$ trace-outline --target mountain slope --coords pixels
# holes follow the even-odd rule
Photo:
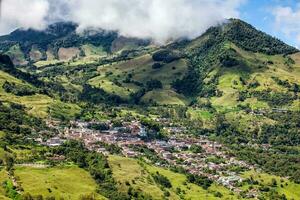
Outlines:
[[[218,27],[211,28],[206,33],[192,41],[183,41],[175,43],[133,58],[127,61],[119,62],[113,62],[109,65],[105,65],[98,68],[98,75],[87,82],[94,87],[101,88],[108,92],[119,95],[122,98],[127,99],[134,95],[134,97],[141,96],[145,98],[137,99],[146,102],[165,104],[178,104],[187,103],[198,97],[208,98],[212,103],[216,105],[236,106],[240,104],[244,104],[244,100],[238,103],[238,97],[249,90],[253,94],[249,94],[245,101],[250,103],[254,107],[259,106],[259,104],[268,106],[270,99],[265,99],[260,102],[255,99],[259,92],[263,92],[269,90],[290,96],[287,104],[293,105],[294,101],[297,103],[297,97],[299,81],[299,76],[298,72],[299,68],[297,49],[293,48],[274,38],[256,30],[251,26],[239,20],[231,20],[228,24]],[[161,83],[155,88],[147,88],[147,84],[152,79]],[[169,102],[159,100],[160,96],[163,96],[162,91],[172,97]],[[247,39],[249,36],[256,41],[256,45],[252,45],[252,41]],[[283,87],[282,82],[287,80],[288,84]],[[294,92],[292,87],[296,88]]]
[[[79,57],[85,57],[91,54],[95,56],[101,52],[107,53],[120,51],[121,50],[135,48],[141,46],[147,46],[150,41],[131,38],[119,37],[117,33],[115,32],[100,30],[95,31],[93,30],[88,30],[81,33],[77,33],[77,24],[65,22],[61,22],[49,26],[45,31],[39,31],[30,29],[28,30],[18,29],[10,34],[0,37],[0,52],[10,55],[15,65],[25,65],[29,63],[40,61],[67,60],[73,59]],[[98,51],[93,51],[98,48]]]
[[[74,117],[75,114],[79,112],[80,109],[77,105],[69,103],[65,103],[59,100],[60,99],[54,95],[57,95],[53,88],[57,88],[56,86],[48,83],[45,83],[37,79],[36,77],[26,73],[22,72],[14,67],[8,56],[0,55],[0,102],[19,104],[25,107],[28,114],[33,115],[40,118],[45,118],[49,116],[67,118]]]
[[[229,20],[226,24],[210,28],[206,33],[193,40],[181,40],[159,47],[137,42],[137,40],[99,33],[90,37],[75,34],[76,25],[70,24],[53,25],[43,32],[20,30],[8,36],[1,37],[0,46],[14,61],[23,62],[24,66],[15,66],[8,56],[0,55],[0,154],[0,160],[8,151],[16,156],[16,163],[38,162],[54,164],[63,168],[48,167],[37,170],[27,167],[16,166],[16,173],[25,192],[40,193],[63,192],[63,196],[75,188],[68,186],[68,174],[77,165],[87,170],[97,183],[97,192],[109,199],[145,199],[151,196],[155,199],[181,199],[186,198],[197,199],[201,197],[211,199],[243,199],[248,195],[263,199],[295,199],[299,195],[300,169],[299,161],[300,99],[300,53],[295,49],[239,20]],[[102,124],[116,131],[120,126],[135,125],[137,121],[150,133],[145,139],[164,145],[164,140],[181,137],[186,141],[195,137],[203,138],[205,151],[210,151],[207,140],[222,144],[226,160],[219,151],[214,157],[204,152],[194,158],[203,160],[204,173],[215,176],[217,172],[225,170],[223,176],[229,178],[233,175],[245,177],[244,181],[234,185],[236,190],[229,190],[218,184],[217,179],[207,188],[207,179],[191,177],[180,167],[171,170],[155,166],[164,166],[158,155],[164,155],[143,147],[136,151],[139,155],[144,155],[146,163],[132,159],[111,155],[107,157],[84,148],[83,144],[72,141],[56,148],[38,146],[32,139],[41,139],[46,140],[69,128],[77,131],[77,127],[72,123],[73,119],[78,125],[84,122],[91,123],[88,129],[105,129]],[[94,143],[113,154],[121,154],[121,149],[116,145],[122,142]],[[165,148],[174,155],[193,153],[192,148]],[[250,171],[233,161],[233,165],[227,165],[227,160],[231,162],[236,158],[247,162],[251,168],[258,169]],[[31,184],[33,171],[43,182],[37,187]],[[86,182],[82,187],[90,186],[88,191],[95,190],[95,185],[86,174]],[[67,188],[54,186],[59,178],[65,178]],[[44,181],[48,172],[56,177],[48,183]],[[185,163],[185,159],[180,158],[172,160],[178,164]],[[49,131],[44,122],[58,129]],[[123,154],[139,145],[130,145]],[[2,168],[0,178],[7,179]],[[62,161],[53,162],[52,158],[62,158]],[[173,187],[161,187],[169,182]],[[93,126],[94,122],[99,122],[99,126]],[[6,192],[0,189],[0,196]],[[82,180],[70,177],[78,182]],[[60,171],[66,172],[57,176]],[[131,136],[124,138],[130,140]],[[96,37],[95,41],[90,38]]]
[[[275,105],[292,109],[297,107],[299,100],[297,96],[299,92],[299,58],[298,50],[258,30],[241,20],[231,19],[225,24],[211,28],[201,36],[191,41],[185,40],[175,42],[166,46],[141,49],[134,45],[130,45],[132,50],[108,55],[102,52],[108,52],[107,47],[117,49],[127,42],[136,44],[137,40],[119,37],[114,33],[98,33],[92,36],[81,37],[75,34],[76,25],[68,23],[61,23],[52,25],[44,32],[18,30],[10,35],[1,37],[2,44],[9,43],[13,41],[31,47],[31,52],[23,58],[33,55],[32,48],[48,51],[51,45],[56,48],[56,54],[53,61],[38,61],[33,63],[34,67],[29,68],[30,73],[34,74],[40,80],[53,82],[63,86],[66,94],[70,92],[85,98],[85,101],[104,102],[108,99],[118,102],[127,103],[173,104],[186,105],[200,98],[206,98],[215,106],[228,106],[249,105],[253,108],[269,108]],[[85,51],[84,55],[72,61],[63,61],[71,56],[80,52],[81,50]],[[273,96],[280,100],[279,104],[273,102]],[[12,57],[22,60],[17,52]],[[91,55],[96,56],[96,59],[86,60]],[[32,35],[38,35],[33,40]],[[266,95],[271,91],[271,95]],[[100,45],[99,49],[96,45]]]

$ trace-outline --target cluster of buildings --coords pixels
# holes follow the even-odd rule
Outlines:
[[[240,161],[224,153],[224,147],[219,143],[209,140],[206,136],[196,137],[181,133],[187,129],[180,127],[167,127],[164,129],[174,134],[166,140],[152,139],[147,139],[147,135],[149,134],[149,130],[138,121],[127,122],[123,122],[121,127],[116,127],[110,122],[101,122],[108,128],[101,130],[93,129],[91,125],[97,124],[99,122],[90,122],[72,121],[69,127],[65,127],[63,132],[59,137],[51,138],[42,144],[49,146],[57,146],[61,144],[66,140],[74,139],[83,141],[86,147],[90,150],[109,155],[110,153],[106,146],[114,145],[119,148],[123,155],[127,157],[138,157],[144,154],[137,149],[132,147],[139,146],[145,147],[156,153],[164,162],[154,164],[164,167],[175,166],[180,167],[192,174],[204,176],[236,192],[239,190],[236,185],[243,180],[238,174],[232,171],[232,167],[239,167],[247,169],[254,168],[243,161]],[[202,151],[196,152],[191,150],[192,145],[197,147]]]
[[[216,142],[209,140],[205,137],[194,138],[179,134],[171,137],[168,141],[153,141],[146,144],[149,149],[153,149],[159,156],[167,162],[169,166],[176,166],[184,168],[188,172],[192,174],[197,175],[204,176],[234,191],[238,190],[237,184],[244,180],[236,173],[230,170],[232,166],[238,166],[242,168],[249,169],[254,168],[243,161],[236,160],[235,158],[229,156],[222,151],[223,147],[222,145]],[[201,147],[202,151],[198,153],[194,153],[189,150],[192,145]],[[165,167],[169,167],[164,164],[157,163],[155,164]]]

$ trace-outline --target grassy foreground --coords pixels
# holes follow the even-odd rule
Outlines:
[[[296,200],[300,198],[300,184],[297,184],[288,180],[288,179],[268,174],[255,171],[251,171],[245,172],[243,175],[244,178],[249,178],[251,177],[261,185],[270,187],[276,191],[280,194],[284,194],[285,195],[287,199],[292,199]],[[248,187],[249,186],[244,186],[244,189]]]
[[[173,172],[169,170],[153,166],[147,165],[143,166],[139,164],[137,160],[118,156],[109,156],[109,162],[112,168],[114,178],[119,182],[119,186],[123,191],[127,190],[129,186],[141,191],[146,194],[150,195],[154,199],[163,199],[164,190],[167,190],[171,195],[166,199],[179,200],[182,196],[185,199],[195,200],[204,199],[208,200],[223,199],[238,199],[238,197],[230,194],[230,191],[223,187],[214,184],[207,190],[194,184],[188,183],[185,175]],[[151,175],[158,172],[168,178],[172,185],[172,188],[168,189],[163,189],[155,183]],[[224,194],[222,198],[215,197],[213,194],[218,191]],[[179,194],[177,188],[180,188],[181,192]]]
[[[65,199],[79,199],[83,195],[95,194],[96,199],[106,199],[96,193],[96,184],[94,180],[90,177],[89,173],[84,170],[74,166],[71,167],[64,167],[44,168],[40,169],[28,167],[17,167],[15,171],[15,175],[19,178],[21,186],[24,190],[24,193],[29,193],[32,195],[43,195],[44,197],[48,197],[52,196],[58,199],[62,197]]]

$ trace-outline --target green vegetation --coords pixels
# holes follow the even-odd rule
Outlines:
[[[46,31],[18,30],[7,36],[0,36],[0,52],[6,52],[11,58],[0,54],[0,180],[5,182],[0,190],[0,200],[6,196],[16,199],[39,195],[69,199],[110,199],[114,200],[149,199],[242,199],[251,190],[259,191],[261,199],[295,199],[299,196],[300,170],[299,160],[300,100],[300,54],[297,50],[239,20],[232,19],[226,24],[211,28],[201,36],[191,41],[185,40],[159,47],[150,46],[148,41],[120,37],[114,32],[93,34],[84,37],[74,34],[77,25],[69,23],[60,23],[50,26]],[[243,173],[241,169],[232,169],[247,179],[237,186],[242,190],[239,195],[202,176],[188,174],[182,169],[166,169],[154,166],[153,163],[167,163],[153,151],[144,146],[129,146],[144,155],[138,160],[116,156],[106,156],[86,149],[81,142],[69,141],[59,147],[50,148],[37,146],[33,139],[40,138],[45,141],[63,131],[63,126],[58,131],[47,128],[45,124],[52,120],[58,120],[66,127],[70,125],[69,121],[75,119],[85,121],[113,121],[113,127],[122,126],[122,122],[139,121],[150,133],[148,137],[141,137],[144,141],[155,138],[164,139],[176,133],[177,126],[180,133],[198,136],[206,136],[225,145],[227,153],[262,169],[265,173],[252,171]],[[120,147],[99,142],[99,146],[103,147],[112,154],[121,154]],[[193,145],[183,151],[198,153],[204,153],[205,149],[197,145]],[[223,163],[224,159],[217,156],[207,156],[204,162]],[[35,168],[35,162],[51,164],[51,167]],[[103,131],[110,127],[102,124],[90,128]],[[51,161],[50,156],[66,157],[61,161]],[[34,162],[32,167],[24,167],[15,164]],[[20,187],[16,186],[11,176],[15,176]]]
[[[273,38],[265,33],[256,30],[255,28],[248,24],[240,20],[236,19],[232,19],[231,22],[226,26],[225,24],[225,29],[226,39],[227,39],[233,42],[238,45],[243,49],[255,52],[259,52],[268,54],[272,55],[277,54],[289,54],[294,53],[299,51],[295,48],[287,45],[281,41],[277,39]]]
[[[277,196],[281,196],[283,195],[288,199],[297,199],[300,195],[299,191],[300,187],[300,184],[296,184],[292,182],[285,178],[280,177],[254,171],[248,171],[243,174],[243,177],[247,178],[251,181],[253,182],[257,182],[257,184],[253,187],[257,188],[261,188],[265,187],[269,188],[269,190],[273,191],[274,194],[278,193]],[[247,186],[243,186],[243,188],[249,188],[249,185],[245,185]],[[264,195],[268,196],[268,193]]]
[[[29,116],[25,113],[24,108],[20,105],[16,104],[12,104],[9,106],[4,105],[0,102],[0,130],[4,131],[5,133],[2,139],[9,143],[20,142],[20,143],[25,142],[25,138],[32,134],[33,130],[37,131],[40,130],[45,129],[45,126],[43,122],[39,119],[35,117]]]
[[[145,196],[150,195],[154,199],[160,199],[168,193],[169,199],[177,199],[186,198],[194,200],[201,198],[210,200],[216,199],[214,193],[217,191],[223,194],[224,199],[228,198],[231,199],[237,199],[237,196],[230,194],[230,191],[220,186],[216,185],[212,185],[206,190],[199,186],[188,182],[188,180],[186,176],[182,174],[176,173],[166,169],[161,168],[148,165],[143,163],[139,163],[139,161],[132,159],[116,156],[109,156],[109,162],[112,168],[113,175],[118,182],[122,183],[118,186],[122,189],[120,190],[128,191],[131,186],[134,190],[139,191],[145,195]],[[160,177],[158,182],[154,181],[156,176]],[[169,186],[173,186],[170,188]]]
[[[42,168],[20,167],[15,168],[15,175],[19,178],[20,182],[25,194],[29,194],[33,196],[42,195],[44,198],[49,197],[54,197],[57,199],[61,198],[68,199],[77,199],[84,195],[94,194],[95,199],[106,199],[100,195],[96,193],[97,185],[90,175],[84,170],[74,166],[75,167],[64,167]]]

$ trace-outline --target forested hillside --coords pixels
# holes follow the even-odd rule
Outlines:
[[[300,54],[298,50],[238,19],[230,19],[226,23],[209,29],[202,35],[192,40],[182,39],[161,46],[153,44],[149,40],[121,37],[115,32],[89,30],[80,34],[76,33],[77,25],[72,23],[58,23],[50,26],[44,31],[19,29],[6,36],[0,36],[0,180],[4,184],[0,189],[0,198],[23,199],[60,199],[160,199],[264,199],[298,199],[300,189],[300,147]]]

